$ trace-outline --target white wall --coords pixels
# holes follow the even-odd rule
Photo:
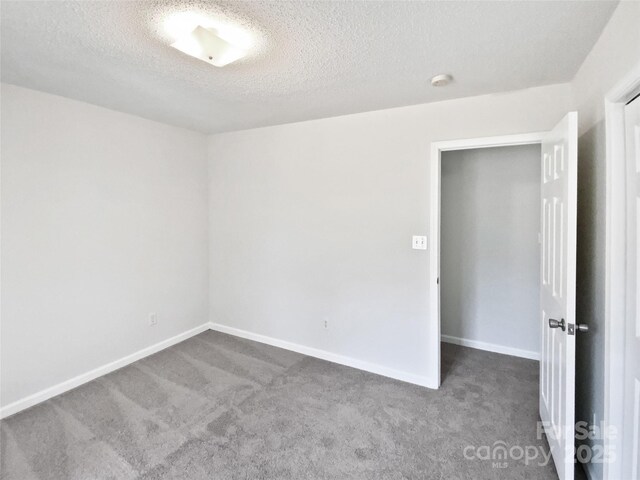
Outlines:
[[[606,128],[604,120],[604,96],[634,69],[640,69],[640,2],[623,1],[619,5],[592,50],[586,58],[571,84],[574,108],[579,111],[580,133],[578,153],[579,176],[578,183],[577,303],[576,308],[577,322],[589,324],[589,333],[576,337],[576,399],[576,421],[585,421],[598,424],[604,420],[605,310],[606,236],[606,175]],[[586,464],[591,479],[602,479],[604,474],[602,462]],[[588,438],[580,442],[598,448],[602,440]]]
[[[368,362],[420,377],[426,383],[433,383],[435,367],[430,361],[428,270],[428,252],[411,250],[411,234],[428,235],[429,215],[429,147],[433,141],[549,130],[569,111],[569,85],[556,85],[496,95],[489,95],[210,136],[210,319],[214,322]]]
[[[206,322],[208,297],[207,191],[206,136],[48,94],[4,84],[1,88],[2,180],[2,251],[1,402],[4,406]],[[148,327],[148,312],[157,312],[159,325]]]
[[[571,84],[575,107],[579,112],[580,134],[584,133],[596,124],[604,119],[604,96],[634,68],[640,67],[640,1],[623,0],[617,7],[598,40],[576,74]]]
[[[459,339],[489,344],[499,351],[519,350],[521,355],[536,356],[540,353],[539,288],[540,258],[538,236],[540,221],[540,173],[541,154],[539,145],[449,151],[442,153],[441,183],[441,334]]]

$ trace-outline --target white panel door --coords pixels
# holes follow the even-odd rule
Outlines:
[[[623,453],[622,458],[623,478],[640,479],[640,328],[640,256],[638,252],[638,242],[640,238],[640,100],[638,98],[625,107],[625,118],[626,140],[625,144],[627,163],[627,284],[627,305],[625,341],[624,420],[622,428],[622,445]]]
[[[542,143],[542,165],[541,200],[542,222],[541,281],[541,305],[542,339],[540,370],[540,414],[560,480],[573,480],[574,474],[575,338],[575,288],[577,189],[577,112],[571,112],[547,135]]]

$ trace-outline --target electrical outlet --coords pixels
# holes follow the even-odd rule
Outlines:
[[[157,325],[158,322],[156,313],[150,313],[149,316],[149,326],[153,326]]]
[[[326,317],[324,320],[324,328],[327,329],[328,329],[328,320]]]

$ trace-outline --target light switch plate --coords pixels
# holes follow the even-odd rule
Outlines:
[[[412,239],[412,248],[415,249],[422,250],[426,250],[427,248],[427,237],[425,236],[413,236]]]

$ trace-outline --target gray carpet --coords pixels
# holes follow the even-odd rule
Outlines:
[[[546,466],[510,459],[499,467],[490,460],[465,459],[465,446],[491,446],[498,440],[509,446],[537,446],[549,451],[545,441],[536,439],[538,375],[537,362],[443,344],[443,385],[438,392],[212,331],[208,331],[175,346],[13,416],[1,422],[0,476],[3,480],[54,479],[353,479],[557,479],[552,462]]]

